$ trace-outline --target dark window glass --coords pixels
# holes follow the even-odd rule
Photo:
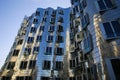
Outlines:
[[[39,52],[39,47],[34,47],[33,52],[34,53],[35,52]]]
[[[47,40],[48,42],[52,42],[53,40],[53,36],[49,35],[47,38]]]
[[[54,26],[50,26],[48,31],[51,32],[55,31],[54,30]]]
[[[11,80],[11,76],[2,76],[1,80]]]
[[[50,78],[48,77],[41,77],[41,80],[50,80]]]
[[[55,69],[60,70],[64,69],[63,68],[63,63],[60,61],[56,61],[56,64]]]
[[[120,36],[120,23],[117,21],[113,21],[111,22],[114,29],[117,36]]]
[[[33,43],[34,39],[34,37],[28,37],[27,43]]]
[[[71,69],[75,67],[75,60],[70,60],[70,67]]]
[[[31,52],[31,48],[25,48],[25,53],[26,53],[30,54]]]
[[[44,26],[40,26],[39,32],[40,31],[44,31]]]
[[[29,69],[34,69],[36,64],[36,60],[30,60],[29,67]]]
[[[20,68],[21,69],[26,69],[27,67],[27,61],[21,61]]]
[[[46,47],[46,50],[45,55],[51,55],[52,53],[52,47]]]
[[[20,51],[15,49],[13,52],[13,56],[18,56],[19,52]]]
[[[40,12],[38,11],[36,11],[36,16],[40,16]]]
[[[33,24],[37,24],[38,23],[38,19],[34,19],[33,22]]]
[[[42,40],[42,36],[37,36],[36,42],[41,42]]]
[[[107,37],[114,37],[114,33],[109,22],[105,22],[107,23],[103,23],[103,24]]]
[[[63,42],[63,37],[61,36],[57,36],[56,42],[60,43]]]
[[[13,69],[15,65],[15,62],[9,62],[7,66],[7,69]]]
[[[99,0],[101,1],[98,1],[98,3],[100,10],[105,10],[106,8],[105,4],[104,4],[103,0]]]
[[[58,32],[62,32],[63,30],[63,26],[62,25],[58,25],[58,30],[57,28]]]
[[[104,0],[106,4],[106,5],[108,8],[112,8],[113,6],[112,2],[110,1],[112,0]]]
[[[56,47],[56,55],[63,55],[63,48],[58,47],[57,49]]]
[[[43,64],[43,69],[49,70],[51,66],[51,65],[50,61],[45,60]]]
[[[36,28],[35,27],[31,27],[30,33],[35,33],[36,32]]]
[[[75,77],[70,77],[69,80],[76,80]]]
[[[20,39],[17,44],[20,45],[23,43],[23,39]]]

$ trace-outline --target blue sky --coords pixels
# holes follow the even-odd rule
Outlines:
[[[44,8],[51,7],[56,9],[57,7],[57,6],[65,8],[68,7],[70,7],[70,0],[0,0],[0,67],[2,66],[10,50],[10,48],[11,48],[14,41],[15,37],[17,34],[18,30],[20,27],[20,25],[25,15],[29,16],[38,8]]]

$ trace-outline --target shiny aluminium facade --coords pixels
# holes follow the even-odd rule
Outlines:
[[[75,64],[73,71],[74,71],[74,75],[73,77],[77,78],[79,75],[79,79],[76,80],[118,80],[120,79],[119,75],[120,75],[120,38],[119,40],[120,34],[120,0],[71,0],[71,3],[72,9],[70,25],[71,25],[70,29],[71,35],[70,41],[72,45],[71,46],[71,52],[70,52],[73,58],[72,59],[76,61]],[[79,62],[77,62],[76,58],[79,57]]]

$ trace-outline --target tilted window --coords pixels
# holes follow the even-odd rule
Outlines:
[[[35,33],[37,29],[35,27],[31,27],[30,33]]]
[[[47,36],[47,42],[53,42],[53,37],[54,36],[51,35]]]
[[[34,37],[28,37],[27,43],[33,43],[34,39]]]
[[[41,42],[42,40],[42,36],[40,35],[38,36],[37,37],[36,42]]]
[[[62,70],[63,68],[63,62],[59,61],[56,61],[55,68],[57,70]]]
[[[18,56],[20,50],[15,49],[13,52],[13,56]]]
[[[60,47],[57,47],[56,50],[55,55],[63,55],[64,53],[64,49]]]
[[[23,43],[23,39],[20,39],[20,41],[19,39],[17,44],[20,45]]]
[[[51,65],[50,61],[45,60],[43,63],[43,69],[48,70],[50,69]]]
[[[36,60],[30,60],[29,67],[27,68],[31,69],[34,69],[36,64]]]
[[[45,54],[46,55],[51,55],[52,53],[52,47],[46,47]]]
[[[26,69],[27,67],[27,61],[21,61],[20,68],[21,69]]]
[[[13,69],[15,65],[15,62],[9,62],[7,66],[7,69]]]

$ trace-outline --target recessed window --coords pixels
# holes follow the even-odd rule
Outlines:
[[[45,55],[51,55],[52,53],[52,47],[46,47]]]
[[[62,9],[61,9],[57,12],[62,15],[64,14],[64,13]]]
[[[50,23],[53,24],[55,23],[55,18],[52,17],[50,20]]]
[[[48,77],[43,77],[42,75],[41,80],[50,80],[50,78]]]
[[[58,25],[57,31],[60,32],[64,31],[63,30],[63,26],[62,25]]]
[[[20,50],[15,49],[13,52],[13,56],[18,56]]]
[[[20,68],[21,69],[26,69],[27,67],[27,61],[21,61]]]
[[[11,80],[11,76],[3,76],[2,75],[1,80]]]
[[[112,21],[110,22],[103,23],[103,25],[105,33],[104,35],[106,36],[106,39],[108,39],[120,37],[120,26],[119,28],[120,24],[118,21]]]
[[[16,76],[16,80],[33,80],[31,76]]]
[[[38,19],[34,19],[33,22],[33,24],[37,24],[38,23]]]
[[[60,35],[56,37],[56,42],[60,43],[63,42],[63,36],[60,36]]]
[[[63,17],[59,16],[61,17],[58,17],[58,22],[63,22]]]
[[[33,43],[34,39],[34,37],[28,37],[27,43]]]
[[[27,68],[31,69],[34,69],[36,64],[36,60],[30,60],[29,67]]]
[[[47,20],[47,18],[43,18],[43,22],[46,22]]]
[[[75,60],[73,59],[74,60],[70,60],[70,67],[71,69],[75,67]]]
[[[54,26],[49,26],[49,30],[47,31],[52,32],[54,31]]]
[[[50,61],[45,60],[43,63],[43,69],[48,70],[50,69],[51,65]]]
[[[35,33],[36,32],[36,28],[35,27],[31,27],[30,33]]]
[[[39,46],[35,47],[34,46],[33,53],[38,53],[39,51]]]
[[[13,69],[15,65],[15,62],[9,62],[7,66],[7,69]]]
[[[47,36],[47,42],[53,42],[53,37],[54,36],[51,35]]]
[[[30,54],[31,52],[31,48],[25,48],[25,50],[24,54]]]
[[[63,62],[59,61],[56,61],[55,68],[57,70],[62,70],[63,68]]]
[[[39,32],[40,31],[44,31],[44,26],[40,26]]]
[[[35,15],[37,16],[40,16],[40,12],[38,11],[37,10]]]
[[[57,47],[56,49],[56,53],[54,54],[59,55],[63,55],[64,51],[63,48]]]
[[[20,41],[19,39],[17,44],[20,45],[23,43],[23,39],[20,39]]]

